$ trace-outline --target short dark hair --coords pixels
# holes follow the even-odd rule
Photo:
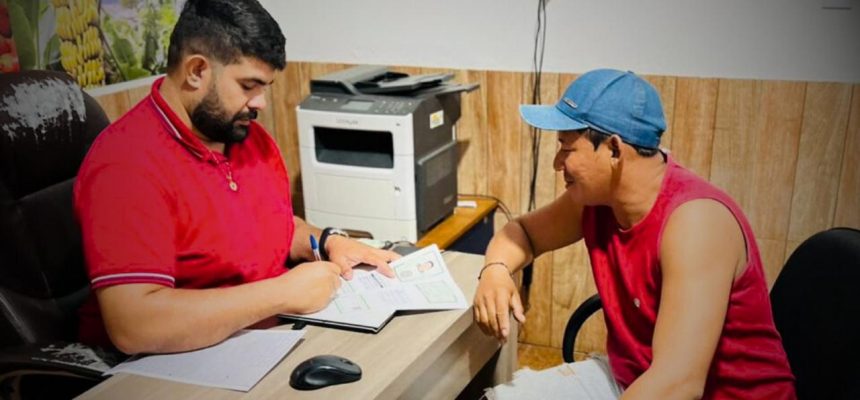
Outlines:
[[[187,0],[171,35],[168,56],[167,70],[171,71],[178,67],[184,54],[195,53],[214,58],[224,64],[231,64],[239,61],[242,56],[258,58],[279,71],[286,67],[285,46],[285,38],[278,24],[266,10],[255,0]]]
[[[584,130],[583,135],[593,144],[595,151],[599,146],[599,145],[609,139],[611,135],[592,129],[588,128]],[[651,157],[659,153],[659,149],[639,146],[624,142],[631,146],[636,150],[638,155],[645,157]]]

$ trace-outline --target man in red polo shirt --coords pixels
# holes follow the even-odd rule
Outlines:
[[[279,313],[308,313],[325,307],[339,285],[339,276],[351,277],[351,268],[361,262],[377,266],[383,274],[393,275],[387,263],[398,256],[394,253],[375,249],[338,235],[336,230],[314,228],[293,215],[288,177],[278,148],[264,128],[254,121],[258,110],[265,108],[265,90],[272,82],[276,71],[285,68],[284,37],[276,22],[256,0],[188,0],[170,39],[167,76],[154,82],[150,95],[110,126],[95,141],[81,167],[75,187],[75,209],[82,228],[84,252],[94,295],[81,309],[80,340],[90,344],[111,345],[128,354],[187,351],[215,344],[241,329]],[[309,235],[319,237],[324,261],[314,261]],[[287,273],[286,262],[299,264]]]

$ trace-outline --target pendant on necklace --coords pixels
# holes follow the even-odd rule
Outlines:
[[[231,180],[228,185],[231,190],[235,192],[238,191],[238,186],[235,182]]]

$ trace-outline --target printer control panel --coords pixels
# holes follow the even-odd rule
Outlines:
[[[302,102],[301,107],[304,108],[324,111],[328,111],[384,115],[407,115],[411,113],[416,109],[420,102],[414,99],[401,99],[389,97],[383,98],[349,96],[348,97],[312,94]]]

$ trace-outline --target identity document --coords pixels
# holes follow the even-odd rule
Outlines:
[[[468,305],[461,290],[452,277],[436,245],[431,245],[390,263],[396,278],[388,278],[373,269],[356,266],[352,280],[341,279],[342,285],[329,305],[319,312],[303,315],[289,314],[281,315],[290,319],[302,320],[314,323],[377,332],[390,320],[397,311],[416,310],[437,310],[466,309]]]

